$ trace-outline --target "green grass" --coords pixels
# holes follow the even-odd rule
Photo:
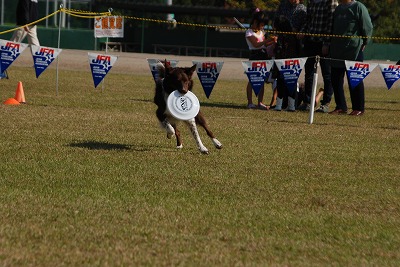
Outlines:
[[[366,114],[362,117],[315,114],[314,125],[307,124],[309,114],[253,110],[245,109],[245,81],[218,80],[210,99],[206,99],[197,79],[195,90],[212,129],[225,148],[216,151],[202,129],[200,135],[210,151],[209,155],[200,154],[188,130],[181,124],[184,146],[182,150],[175,150],[175,140],[169,140],[158,125],[152,100],[154,83],[150,75],[144,76],[110,73],[103,88],[95,89],[89,72],[61,71],[58,97],[55,90],[55,72],[51,68],[37,80],[32,69],[15,67],[10,70],[11,80],[0,80],[0,96],[2,101],[14,95],[18,80],[23,82],[27,104],[18,106],[0,106],[0,265],[5,266],[136,266],[141,265],[164,266],[347,266],[396,266],[400,261],[400,168],[399,160],[400,130],[400,93],[398,86],[390,90],[366,87]]]

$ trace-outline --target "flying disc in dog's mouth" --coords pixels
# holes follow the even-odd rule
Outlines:
[[[188,120],[194,118],[198,114],[200,107],[199,101],[195,94],[189,91],[183,95],[176,90],[170,94],[167,100],[167,107],[172,116],[179,120]]]

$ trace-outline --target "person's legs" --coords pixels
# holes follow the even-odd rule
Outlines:
[[[282,110],[283,98],[285,97],[286,93],[286,86],[285,86],[283,78],[280,75],[277,79],[277,96],[275,110],[280,111]]]
[[[267,109],[267,108],[263,103],[264,96],[264,92],[265,84],[263,84],[261,88],[257,97],[258,97],[258,108],[263,109]]]
[[[32,45],[40,46],[40,43],[37,36],[37,28],[35,24],[34,26],[27,27],[29,29],[27,33],[28,41],[29,44]]]
[[[277,83],[276,78],[272,84],[272,95],[270,103],[270,107],[271,107],[275,106],[276,102],[277,94],[278,96],[277,87]]]
[[[25,28],[20,28],[22,29],[19,29],[15,31],[14,32],[10,40],[10,41],[15,42],[22,42],[25,37],[26,37],[27,33],[24,29]]]
[[[255,108],[255,106],[252,101],[252,93],[253,95],[252,87],[249,81],[247,84],[246,90],[247,100],[248,102],[247,107],[250,108]]]
[[[324,86],[324,90],[323,97],[321,103],[321,105],[329,105],[329,104],[331,101],[333,93],[333,90],[331,80],[331,70],[330,63],[328,60],[321,58],[320,65],[323,78]]]
[[[364,84],[362,80],[355,88],[349,88],[350,92],[350,95],[352,103],[352,110],[364,112],[365,106],[365,97]]]
[[[331,77],[334,95],[335,103],[336,101],[336,106],[335,110],[340,110],[347,111],[347,104],[345,98],[343,86],[344,84],[344,80],[345,70],[344,68],[340,68],[332,67],[331,70]]]
[[[365,97],[364,84],[362,80],[355,88],[350,88],[350,84],[349,82],[350,95],[352,103],[352,107],[353,111],[359,111],[364,112],[365,106]],[[356,61],[358,61],[363,62],[364,58],[364,56],[363,51],[360,51],[357,57]]]

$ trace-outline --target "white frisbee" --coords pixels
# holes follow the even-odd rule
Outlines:
[[[172,116],[179,120],[188,120],[194,118],[198,113],[200,108],[200,104],[198,99],[195,94],[190,91],[183,95],[179,91],[175,90],[168,96],[167,103],[167,107]]]

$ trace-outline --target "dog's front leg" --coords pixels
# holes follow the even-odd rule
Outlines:
[[[185,121],[187,124],[192,134],[193,138],[194,138],[199,149],[201,153],[206,154],[210,153],[209,152],[208,149],[204,146],[200,138],[195,121],[194,117],[193,119],[192,119]]]

